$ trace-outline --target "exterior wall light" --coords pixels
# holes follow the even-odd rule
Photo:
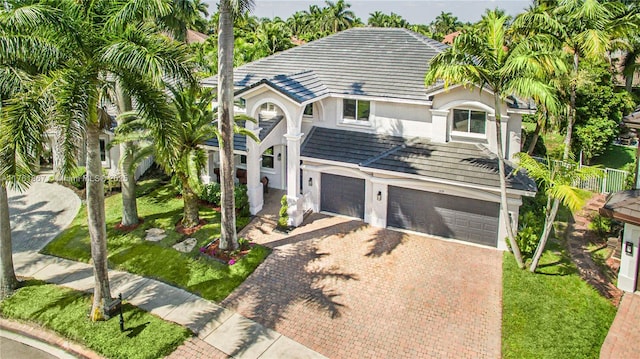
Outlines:
[[[282,157],[282,155],[283,154],[279,153],[277,155],[277,160],[280,161],[281,161]]]
[[[380,201],[382,200],[382,195],[381,191],[378,191],[377,196],[377,200]]]
[[[634,246],[633,242],[631,242],[627,241],[626,243],[625,241],[625,254],[628,255],[633,255],[633,246]]]
[[[309,187],[313,186],[313,181],[311,177],[310,177],[308,181],[308,186],[311,186]]]

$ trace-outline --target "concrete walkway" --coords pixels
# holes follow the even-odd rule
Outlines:
[[[238,358],[277,358],[281,357],[300,358],[323,358],[323,356],[280,334],[238,314],[188,292],[155,280],[120,271],[109,270],[112,296],[121,293],[128,302],[162,318],[182,325],[192,330],[200,340],[212,347],[206,357],[227,356]],[[40,254],[37,252],[73,220],[81,203],[72,191],[55,184],[36,183],[24,194],[9,192],[9,197],[14,248],[14,265],[17,276],[30,277],[78,290],[92,292],[94,281],[92,267],[88,264]]]

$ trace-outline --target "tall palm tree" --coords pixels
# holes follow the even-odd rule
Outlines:
[[[186,228],[196,227],[200,223],[198,197],[200,185],[200,175],[205,167],[206,159],[205,150],[201,147],[205,141],[217,135],[217,130],[213,120],[212,102],[215,96],[213,91],[200,90],[199,86],[192,86],[185,89],[180,87],[170,86],[176,115],[175,119],[177,128],[175,142],[178,144],[176,150],[171,152],[169,157],[161,156],[160,161],[168,172],[178,179],[182,190],[182,195],[184,203],[182,225]]]
[[[161,19],[160,20],[173,35],[178,41],[186,41],[187,30],[195,30],[201,32],[205,32],[207,27],[208,5],[200,0],[172,0],[172,11]]]
[[[519,153],[519,167],[527,170],[528,175],[534,178],[538,184],[538,186],[547,196],[547,203],[545,207],[545,218],[543,230],[529,269],[531,272],[535,272],[545,247],[558,211],[560,202],[572,212],[579,210],[584,204],[585,200],[584,191],[574,186],[574,183],[603,175],[593,167],[583,167],[574,163],[572,166],[557,163],[548,158],[544,163],[539,162],[528,155],[523,153]]]
[[[0,55],[0,63],[10,62],[20,66],[19,57],[28,53],[33,62],[49,64],[51,69],[37,76],[32,90],[10,100],[1,121],[9,139],[8,148],[15,151],[9,155],[2,153],[1,172],[15,176],[20,173],[32,174],[38,152],[42,147],[44,128],[54,125],[62,129],[60,141],[65,165],[63,171],[69,173],[79,149],[78,142],[84,137],[86,144],[87,192],[87,211],[95,282],[92,308],[90,315],[91,320],[102,320],[109,317],[108,309],[111,302],[111,296],[108,278],[104,194],[100,156],[99,136],[103,126],[111,120],[101,106],[102,90],[113,76],[137,100],[141,113],[155,113],[166,107],[166,101],[150,101],[149,93],[158,93],[156,84],[161,82],[163,76],[174,78],[191,78],[191,70],[186,64],[186,51],[166,38],[154,37],[158,30],[149,23],[143,23],[140,19],[154,19],[168,14],[171,9],[169,2],[150,0],[127,1],[99,0],[84,2],[62,0],[55,2],[16,2],[15,7],[2,15],[3,28],[11,29],[11,35],[2,34],[3,51]],[[51,116],[38,115],[37,107],[44,108],[43,103],[51,106]],[[164,42],[157,53],[148,52],[149,42]],[[171,69],[171,74],[159,70],[164,67]],[[168,64],[166,58],[181,59]],[[150,76],[153,82],[142,81]],[[48,56],[53,51],[57,57]]]
[[[324,2],[327,6],[322,10],[325,14],[324,19],[325,23],[329,30],[334,33],[353,27],[358,21],[358,19],[353,11],[348,9],[352,6],[343,0],[339,0],[335,3],[331,1],[327,0]]]
[[[556,41],[556,46],[565,53],[570,69],[568,76],[569,82],[568,111],[564,144],[563,160],[568,160],[570,155],[576,109],[576,93],[579,80],[580,62],[585,59],[604,59],[614,38],[626,34],[633,23],[624,17],[624,6],[617,2],[610,2],[602,3],[597,0],[561,0],[556,3],[552,1],[539,1],[536,6],[521,14],[516,18],[513,25],[520,33],[531,34],[539,33],[551,35]]]
[[[502,105],[508,96],[515,95],[535,99],[552,107],[554,102],[552,89],[543,81],[543,75],[549,67],[561,65],[554,64],[553,56],[543,47],[549,40],[542,36],[533,37],[514,42],[507,31],[506,24],[508,16],[500,16],[491,10],[475,28],[463,31],[454,41],[452,46],[432,59],[425,81],[429,85],[443,79],[445,87],[451,84],[462,84],[466,86],[478,85],[489,89],[494,95],[496,136],[501,198],[501,209],[507,232],[508,239],[518,264],[522,269],[524,266],[509,216],[507,205],[505,162],[502,139],[502,127],[501,123]]]
[[[221,167],[220,171],[221,183],[221,235],[219,247],[222,250],[235,250],[238,246],[238,241],[235,222],[234,173],[235,166],[234,162],[233,125],[234,82],[233,77],[234,44],[233,21],[234,14],[240,14],[250,10],[254,4],[253,0],[221,0],[219,6],[218,57],[218,129],[220,136],[220,159]]]
[[[440,38],[448,34],[456,31],[462,27],[462,22],[455,16],[450,12],[446,12],[442,11],[431,23],[430,25],[432,33],[437,34]]]

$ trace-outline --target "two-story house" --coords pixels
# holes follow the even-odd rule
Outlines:
[[[354,28],[271,56],[234,69],[235,95],[238,103],[243,105],[247,115],[259,119],[259,124],[246,124],[261,138],[259,143],[236,135],[234,147],[238,164],[245,166],[252,214],[260,211],[263,205],[262,177],[268,177],[270,187],[285,189],[289,200],[290,225],[299,226],[306,211],[324,212],[358,218],[372,225],[417,232],[505,249],[506,230],[500,209],[500,192],[496,153],[497,149],[493,93],[486,89],[455,86],[445,89],[443,85],[425,86],[424,79],[431,59],[447,46],[405,29],[369,28]],[[521,116],[534,111],[514,100],[504,104],[502,116],[504,153],[508,160],[520,150]],[[535,195],[535,184],[522,173],[508,176],[508,213],[516,226],[522,196]],[[218,167],[217,140],[211,140],[206,146],[210,151],[207,177],[215,178],[214,169]],[[217,87],[217,76],[204,80],[203,86]]]

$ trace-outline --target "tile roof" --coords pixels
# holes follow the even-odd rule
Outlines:
[[[610,196],[604,206],[599,211],[601,215],[623,221],[624,222],[640,225],[640,192],[639,188],[634,190],[628,190],[615,193]]]
[[[301,148],[302,157],[356,164],[363,170],[374,169],[422,176],[426,178],[438,179],[491,187],[499,187],[498,164],[497,157],[480,145],[464,143],[434,143],[424,138],[416,138],[409,140],[399,137],[343,130],[313,127]],[[509,188],[523,191],[536,192],[535,182],[522,173],[508,175],[507,182]],[[512,173],[513,167],[507,166],[507,171]]]
[[[370,96],[427,101],[424,79],[430,60],[437,54],[445,50],[448,46],[406,29],[361,27],[350,29],[273,55],[233,69],[236,86],[240,89],[268,80],[275,83],[279,75],[282,80],[277,84],[285,89],[290,87],[293,97],[299,96],[301,89],[290,85],[291,78],[304,74],[318,79],[309,83],[314,86],[325,85],[327,93]],[[217,86],[217,75],[203,80],[204,85]]]
[[[330,92],[311,69],[300,73],[288,75],[277,75],[269,79],[263,79],[248,86],[237,92],[238,95],[244,92],[263,84],[270,86],[299,103],[314,99],[325,95]]]
[[[258,126],[262,129],[258,136],[261,141],[265,139],[273,130],[284,118],[282,115],[278,115],[271,118],[260,118]],[[234,150],[243,152],[247,150],[246,141],[247,141],[246,136],[239,134],[234,134]],[[218,138],[214,138],[209,140],[205,141],[205,145],[213,147],[219,147]],[[239,123],[242,127],[244,124]]]

